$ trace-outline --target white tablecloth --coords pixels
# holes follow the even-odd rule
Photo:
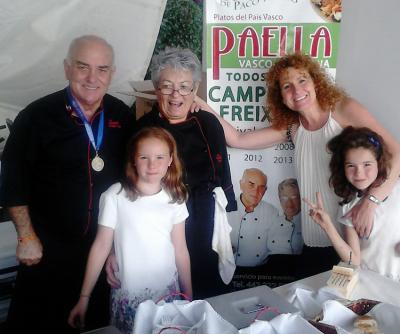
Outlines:
[[[360,270],[359,275],[359,281],[357,285],[350,296],[350,300],[367,299],[375,300],[400,306],[400,284],[370,271]],[[262,322],[255,322],[252,326],[239,331],[240,334],[257,333],[311,333],[311,329],[318,331],[303,319],[302,325],[308,325],[309,327],[304,329],[300,328],[299,324],[295,324],[295,320],[302,320],[294,318],[299,315],[283,314],[281,319],[278,317],[269,323]],[[274,289],[274,291],[289,300],[293,297],[293,292],[298,288],[307,289],[316,293],[323,292],[320,297],[324,298],[328,296],[324,288],[330,275],[330,271],[323,273],[300,280]],[[105,333],[119,333],[116,329],[111,326],[97,331],[89,332],[95,334]],[[279,323],[280,330],[272,329],[273,325]],[[290,326],[295,327],[295,332],[288,331]],[[263,328],[257,332],[257,326]],[[380,324],[386,324],[382,320]],[[286,329],[282,331],[284,324]],[[285,319],[290,316],[292,319]],[[387,331],[388,334],[394,331]],[[269,326],[271,327],[268,331]]]
[[[359,281],[348,299],[355,300],[364,298],[393,304],[399,306],[400,306],[400,283],[394,281],[369,270],[359,270]],[[313,276],[288,284],[275,288],[275,291],[286,298],[288,298],[292,292],[297,286],[306,287],[311,290],[316,291],[325,286],[328,279],[332,271],[328,271],[323,273]]]

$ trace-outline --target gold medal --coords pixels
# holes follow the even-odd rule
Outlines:
[[[104,167],[104,162],[102,158],[97,154],[96,155],[92,160],[91,163],[92,168],[97,172],[100,172]]]

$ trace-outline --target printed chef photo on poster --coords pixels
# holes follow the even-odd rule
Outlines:
[[[205,0],[204,5],[205,29],[205,53],[202,57],[206,67],[207,87],[207,103],[239,132],[253,131],[268,126],[271,117],[266,107],[266,74],[273,64],[282,56],[296,52],[302,52],[316,59],[334,79],[335,76],[342,9],[340,1],[291,0],[237,1]],[[232,178],[239,210],[228,213],[228,221],[232,228],[231,239],[235,262],[237,267],[230,286],[234,290],[238,290],[266,284],[272,288],[295,280],[296,257],[302,252],[303,242],[300,217],[301,201],[294,166],[294,145],[291,140],[266,149],[254,150],[228,149]]]
[[[239,182],[239,188],[237,200],[238,210],[228,213],[228,221],[232,228],[231,237],[233,252],[237,268],[232,283],[232,289],[239,289],[264,284],[275,286],[294,280],[293,266],[288,265],[294,261],[293,256],[302,253],[303,241],[301,234],[300,215],[300,197],[296,178],[289,177],[279,182],[278,186],[269,181],[267,174],[259,168],[251,167],[244,169]],[[277,205],[275,199],[276,195],[280,198]],[[269,184],[274,185],[276,189],[270,188]]]

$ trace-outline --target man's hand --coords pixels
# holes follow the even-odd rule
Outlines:
[[[18,245],[16,251],[16,255],[19,262],[24,264],[28,266],[34,265],[40,262],[43,254],[42,252],[43,250],[42,245],[39,239],[35,235],[35,238],[23,239],[25,237],[19,238]]]
[[[23,205],[21,206],[13,206],[8,208],[8,211],[17,231],[18,239],[18,243],[16,251],[16,256],[19,262],[28,266],[33,265],[39,263],[42,257],[43,253],[43,248],[41,243],[39,239],[36,234],[31,222],[28,206]]]
[[[377,204],[376,204],[364,197],[347,213],[346,213],[344,217],[351,220],[354,227],[356,231],[360,238],[368,238],[372,230],[374,221],[374,215]]]
[[[120,286],[120,282],[118,278],[116,277],[115,273],[119,271],[115,253],[112,251],[108,257],[106,263],[105,267],[107,275],[107,281],[113,289],[114,288],[119,288]]]

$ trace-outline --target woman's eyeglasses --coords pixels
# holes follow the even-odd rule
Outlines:
[[[179,89],[175,89],[171,86],[165,85],[161,86],[157,89],[164,95],[170,95],[174,93],[176,91],[182,96],[186,96],[192,93],[194,89],[194,87],[192,86],[184,86],[177,88]]]

